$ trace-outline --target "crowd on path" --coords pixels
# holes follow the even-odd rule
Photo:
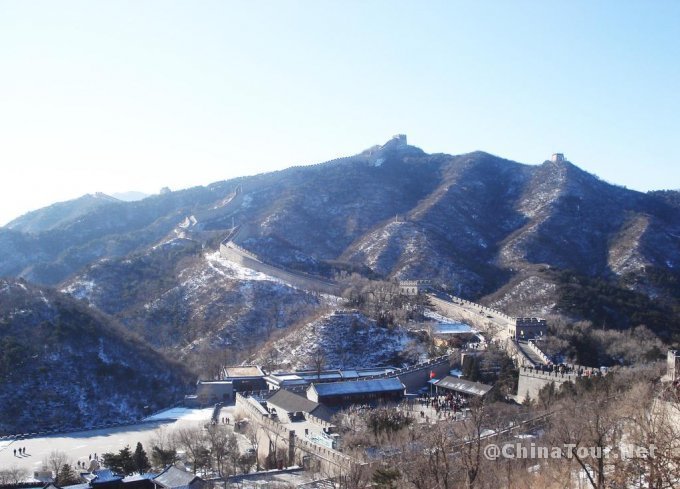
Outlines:
[[[566,364],[553,364],[545,365],[541,364],[531,367],[533,366],[528,367],[538,371],[550,373],[555,373],[571,375],[576,375],[579,377],[587,377],[604,375],[606,371],[603,366],[601,369],[588,367],[570,365]]]
[[[446,418],[453,419],[460,413],[464,413],[469,404],[469,400],[464,396],[451,392],[444,394],[431,394],[427,393],[418,398],[418,402],[427,409],[420,409],[420,417],[425,421],[429,422],[429,416],[425,413],[430,409],[434,410],[435,418],[440,419]]]

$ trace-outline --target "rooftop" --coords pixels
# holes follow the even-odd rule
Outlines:
[[[267,404],[275,408],[280,409],[289,413],[298,412],[307,413],[326,421],[330,422],[334,413],[324,406],[307,398],[284,389],[280,389],[273,395],[267,399]]]
[[[96,476],[91,482],[92,485],[99,484],[108,483],[114,481],[122,480],[123,476],[116,474],[112,470],[108,469],[104,469],[100,470],[93,471]]]
[[[478,396],[484,396],[491,390],[493,386],[449,376],[448,376],[434,383],[436,386],[462,393]]]
[[[198,478],[195,474],[182,470],[174,466],[170,466],[153,479],[153,480],[164,487],[171,489],[187,489],[192,482]]]
[[[279,408],[287,412],[312,412],[319,404],[299,395],[281,388],[273,395],[267,399],[267,404],[277,408]]]
[[[267,376],[266,379],[274,383],[285,383],[287,385],[297,384],[298,385],[312,382],[320,380],[334,380],[353,379],[370,376],[384,375],[395,371],[396,369],[392,367],[375,367],[373,368],[366,368],[339,370],[327,370],[319,372],[314,371],[277,372]]]
[[[341,395],[362,394],[378,392],[404,391],[405,387],[398,378],[388,378],[386,379],[376,379],[317,384],[313,383],[310,387],[315,389],[319,396],[332,396]]]
[[[253,365],[249,366],[238,366],[224,367],[223,371],[226,378],[233,378],[256,377],[263,377],[264,373],[259,366]]]

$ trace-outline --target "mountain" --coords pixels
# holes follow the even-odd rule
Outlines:
[[[118,199],[101,193],[87,194],[75,199],[68,201],[56,203],[41,209],[27,213],[9,222],[5,227],[18,231],[26,233],[38,233],[54,229],[65,226],[69,223],[74,221],[94,210],[100,207],[106,206],[112,203],[118,202]]]
[[[269,262],[297,271],[327,276],[342,271],[360,271],[367,276],[387,278],[429,278],[450,292],[497,306],[518,315],[554,313],[596,319],[595,309],[607,314],[610,304],[625,297],[637,304],[655,303],[661,317],[673,314],[680,301],[680,200],[676,191],[641,193],[610,184],[560,158],[529,166],[481,152],[460,155],[428,154],[408,143],[403,135],[359,154],[319,164],[241,178],[177,192],[168,192],[136,202],[122,202],[100,207],[58,227],[31,234],[12,229],[0,229],[0,273],[52,285],[59,284],[78,296],[93,281],[91,301],[146,336],[169,317],[165,312],[153,321],[148,308],[155,300],[182,301],[188,296],[196,309],[237,286],[190,288],[185,277],[203,273],[213,281],[208,257],[235,224],[239,229],[235,242]],[[224,331],[222,317],[207,318],[178,308],[171,316],[177,321],[176,345],[195,336],[184,334],[189,323],[200,317],[206,331]],[[156,247],[175,241],[179,250],[189,245],[194,262],[175,254],[159,254]],[[597,307],[579,308],[576,301],[592,290],[602,290]],[[636,324],[636,316],[628,314],[624,317],[609,316],[620,328]],[[660,334],[668,333],[657,317],[651,327]],[[246,304],[240,298],[232,304]]]
[[[275,279],[239,266],[220,257],[218,252],[205,252],[199,243],[191,239],[177,238],[153,247],[147,252],[123,259],[107,260],[93,265],[75,279],[64,284],[64,292],[84,301],[109,314],[114,316],[157,348],[172,350],[173,354],[192,361],[209,361],[199,353],[211,352],[210,357],[225,349],[243,352],[253,352],[275,332],[302,321],[308,316],[334,307],[335,300],[292,287]],[[215,366],[203,363],[196,366],[201,372],[211,371]],[[232,362],[245,359],[232,357]]]
[[[136,191],[128,191],[126,192],[119,192],[111,194],[111,196],[119,200],[126,201],[135,201],[142,200],[151,195],[142,192]]]
[[[136,420],[145,413],[168,405],[181,398],[194,378],[183,366],[169,360],[149,347],[110,318],[52,289],[38,287],[21,280],[0,280],[0,426],[0,434],[37,431],[47,429],[83,428],[114,421]]]
[[[201,187],[154,196],[135,202],[113,202],[105,206],[100,206],[74,220],[65,223],[55,228],[34,233],[21,232],[7,227],[0,228],[0,276],[16,276],[45,285],[55,285],[89,264],[103,258],[119,257],[146,248],[164,237],[197,208],[208,206],[231,191],[232,186],[223,182],[207,187]]]

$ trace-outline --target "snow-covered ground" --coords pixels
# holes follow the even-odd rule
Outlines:
[[[219,251],[206,255],[206,259],[210,265],[216,272],[234,279],[241,280],[247,280],[268,281],[282,283],[279,279],[251,269],[242,266],[222,257]]]
[[[379,327],[374,321],[357,312],[346,314],[330,313],[290,331],[286,336],[275,342],[255,360],[263,362],[273,358],[282,369],[313,369],[317,350],[323,352],[325,367],[330,369],[337,368],[362,368],[381,365],[393,365],[396,360],[405,350],[410,349],[413,355],[421,356],[425,354],[424,347],[408,335],[407,331],[399,327],[391,329]]]
[[[424,315],[429,319],[436,322],[435,332],[438,333],[450,334],[467,333],[476,333],[477,331],[473,329],[470,325],[451,319],[431,310],[425,310]]]
[[[210,420],[213,411],[213,407],[201,409],[194,409],[182,407],[175,407],[155,414],[144,419],[146,421],[169,420],[196,421],[203,421]]]
[[[439,323],[434,329],[435,332],[441,334],[455,334],[470,333],[474,331],[469,325],[462,323]]]
[[[161,412],[147,419],[155,420],[133,425],[60,434],[21,440],[0,440],[0,470],[16,466],[28,470],[30,477],[35,470],[40,470],[44,461],[52,451],[56,450],[67,453],[70,461],[75,465],[76,461],[87,462],[91,454],[100,456],[104,453],[117,451],[128,445],[134,450],[137,442],[141,442],[147,452],[151,450],[152,441],[157,435],[157,430],[161,429],[169,433],[181,426],[204,424],[210,420],[213,408],[200,409],[174,408]],[[234,417],[234,405],[223,407],[219,416]],[[26,456],[14,456],[14,449],[26,448]]]

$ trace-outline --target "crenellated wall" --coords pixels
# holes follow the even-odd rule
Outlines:
[[[236,410],[249,419],[257,427],[258,445],[258,456],[267,457],[273,449],[283,448],[287,454],[286,466],[303,465],[304,457],[311,456],[318,460],[322,472],[332,476],[340,476],[365,465],[336,450],[316,444],[296,434],[295,430],[290,430],[278,422],[264,415],[243,396],[237,392],[236,397]]]
[[[569,373],[547,372],[527,367],[521,367],[520,372],[518,386],[517,400],[521,402],[528,397],[532,400],[538,398],[538,393],[542,388],[551,383],[555,383],[555,387],[558,388],[565,382],[574,382],[579,376],[575,373]]]
[[[232,241],[225,240],[220,245],[220,255],[223,257],[240,265],[257,271],[281,280],[294,286],[300,288],[339,296],[342,292],[342,287],[336,283],[311,276],[285,270],[276,266],[262,262],[257,255],[237,245]]]

